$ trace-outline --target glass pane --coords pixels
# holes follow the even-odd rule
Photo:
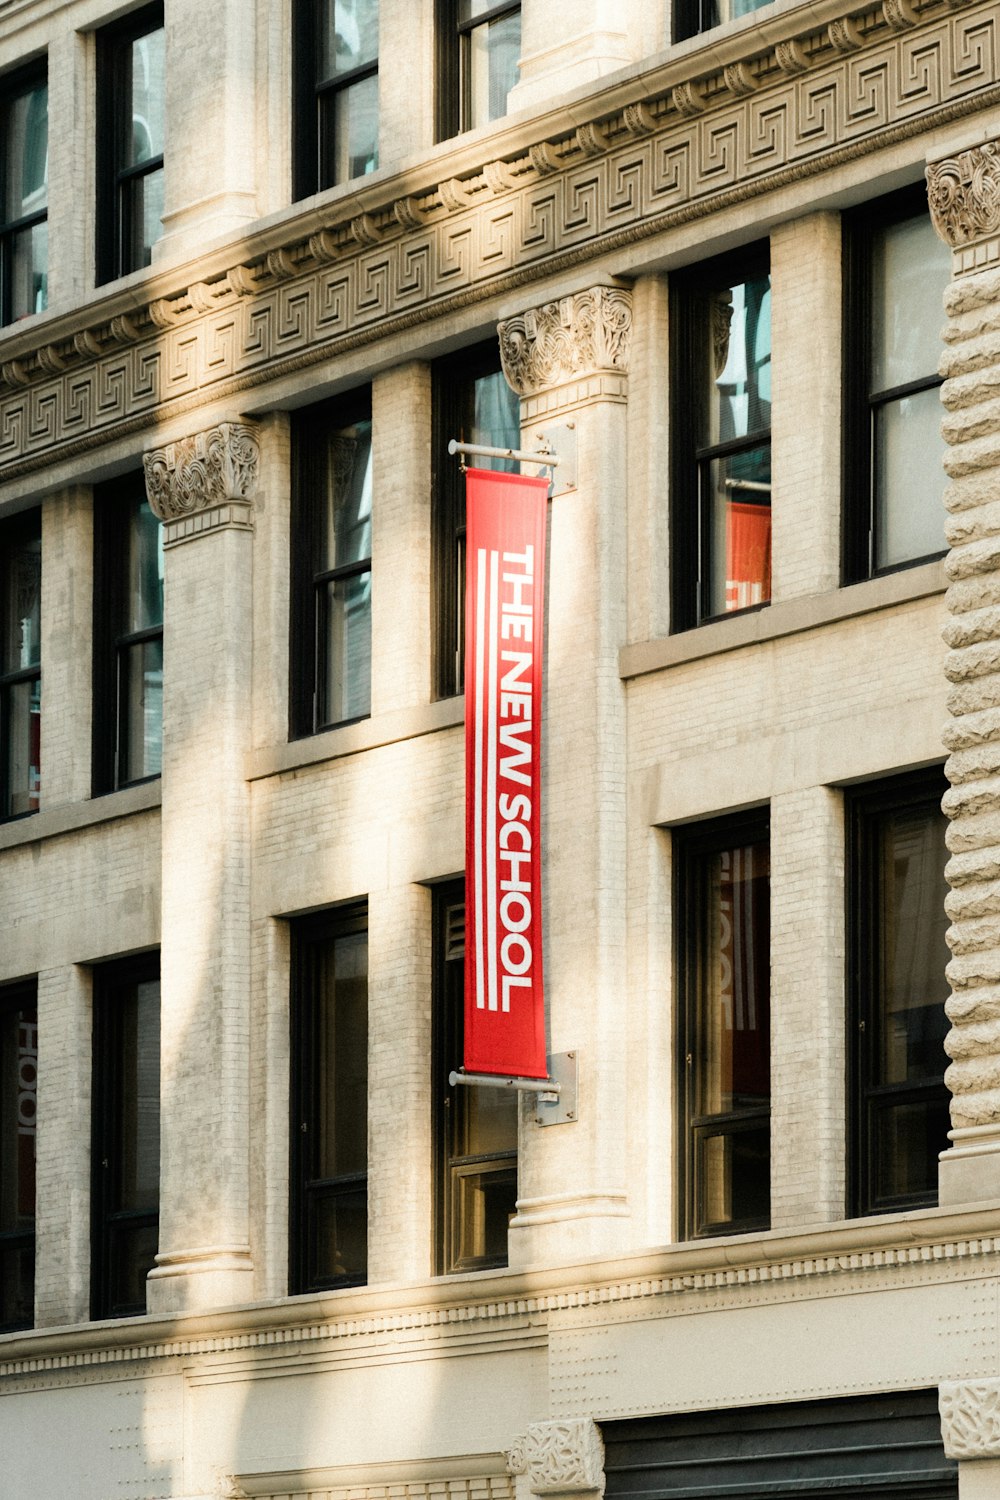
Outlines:
[[[322,181],[328,185],[339,184],[364,175],[375,170],[378,164],[378,116],[379,88],[377,75],[371,75],[356,83],[339,89],[325,102],[333,112],[333,130],[325,132],[325,150],[334,157],[323,164]]]
[[[8,107],[6,122],[6,187],[4,209],[7,224],[43,210],[47,204],[48,144],[47,85],[42,84],[15,98]]]
[[[933,387],[878,407],[875,412],[875,494],[876,568],[885,568],[906,561],[945,551],[943,494],[946,481],[943,466],[945,444],[941,433],[942,411],[939,388]]]
[[[130,515],[127,554],[128,581],[127,610],[124,628],[126,633],[163,625],[163,528],[145,500],[138,500]]]
[[[950,992],[944,971],[950,957],[945,936],[949,923],[943,906],[948,888],[943,874],[948,857],[945,842],[946,818],[937,808],[918,807],[898,809],[883,816],[879,833],[880,866],[882,990],[879,1072],[875,1082],[894,1083],[942,1077],[947,1062],[942,1045],[949,1026],[944,1007]]]
[[[33,1297],[34,1283],[34,1241],[28,1244],[4,1249],[0,1247],[0,1326],[11,1328],[31,1326],[34,1319]]]
[[[698,1218],[696,1233],[731,1224],[749,1223],[766,1224],[770,1213],[769,1148],[770,1134],[767,1126],[730,1133],[698,1136],[696,1163]]]
[[[517,1178],[516,1163],[511,1162],[475,1169],[452,1169],[452,1242],[449,1269],[456,1269],[478,1261],[503,1264],[507,1259],[508,1225],[516,1210]]]
[[[9,685],[3,695],[1,719],[5,720],[7,771],[6,805],[3,816],[18,816],[38,810],[40,789],[40,709],[41,687],[40,677]]]
[[[872,393],[883,391],[936,373],[941,351],[941,329],[944,321],[943,295],[950,276],[950,250],[936,235],[927,213],[880,230],[874,237],[872,276]]]
[[[118,780],[121,785],[147,777],[162,774],[162,756],[163,643],[160,637],[128,647],[121,656],[126,675],[122,684],[122,712],[124,719]]]
[[[114,1223],[110,1226],[111,1282],[109,1290],[109,1311],[112,1316],[144,1311],[146,1304],[146,1277],[153,1268],[158,1248],[158,1227],[155,1221]]]
[[[947,1149],[950,1118],[947,1098],[912,1102],[878,1109],[875,1120],[877,1192],[880,1201],[911,1194],[936,1195],[939,1153]]]
[[[320,697],[317,714],[319,724],[333,724],[365,716],[370,712],[371,654],[371,572],[367,571],[322,585],[320,596]]]
[[[712,446],[770,428],[771,415],[771,365],[770,278],[766,276],[715,291],[709,296],[706,310],[711,351],[704,422],[700,437],[702,446]]]
[[[466,1089],[462,1095],[462,1138],[457,1144],[456,1154],[470,1156],[506,1151],[516,1151],[518,1142],[518,1099],[515,1090],[484,1087]]]
[[[160,980],[138,982],[132,993],[122,1000],[122,1079],[120,1124],[121,1168],[118,1209],[157,1210],[159,1195],[160,1117]]]
[[[367,932],[341,935],[319,950],[320,976],[317,1049],[320,1063],[317,1122],[318,1139],[313,1167],[316,1178],[327,1179],[367,1169],[368,1028]]]
[[[0,601],[3,607],[2,632],[0,639],[0,671],[5,673],[38,665],[40,661],[40,622],[41,554],[40,519],[35,519],[26,531],[19,528],[12,536],[5,534],[0,552]]]
[[[131,124],[124,165],[137,165],[163,154],[164,86],[164,32],[161,28],[133,41],[131,45]]]
[[[762,843],[727,849],[707,856],[707,899],[704,964],[697,1025],[696,1058],[697,1078],[695,1114],[702,1117],[769,1103],[769,980],[770,976],[769,917],[769,848]]]
[[[11,243],[11,319],[15,321],[47,308],[48,223],[44,221],[13,236]]]
[[[368,560],[371,555],[372,475],[371,421],[364,420],[336,432],[330,437],[325,529],[321,567],[327,569]]]
[[[151,264],[153,246],[162,235],[164,176],[162,167],[128,181],[123,185],[123,222],[127,222],[129,230],[130,261],[124,271],[141,269]]]
[[[508,109],[508,96],[518,80],[518,66],[521,42],[521,20],[520,11],[474,28],[467,36],[467,72],[464,84],[466,90],[464,127],[471,130],[504,116]]]
[[[35,1213],[37,1078],[38,1046],[37,1010],[33,1005],[0,1012],[0,1231],[30,1230],[34,1227]]]
[[[521,443],[519,398],[507,383],[501,370],[474,379],[472,386],[471,434],[465,440],[478,445],[518,449]],[[517,473],[520,467],[517,460],[475,457],[475,467]]]
[[[312,1202],[312,1235],[309,1251],[312,1264],[308,1278],[309,1285],[314,1286],[346,1278],[365,1280],[367,1273],[367,1192],[364,1185],[352,1190],[316,1193]]]
[[[318,65],[320,82],[375,61],[378,55],[379,0],[323,0],[320,10],[319,60]]]
[[[705,615],[713,616],[765,603],[770,599],[771,577],[771,491],[770,444],[709,463],[702,468],[709,487],[711,533],[707,563]]]

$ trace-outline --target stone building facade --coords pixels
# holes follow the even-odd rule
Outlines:
[[[890,1495],[992,1500],[1000,1490],[1000,23],[995,0],[784,0],[716,8],[635,0],[469,6],[432,0],[163,0],[8,0],[0,6],[0,148],[6,168],[0,255],[0,1491],[48,1500],[407,1497]],[[575,1069],[575,1095],[552,1124],[532,1100],[453,1089],[464,848],[460,483],[446,438],[512,436],[560,453],[550,508],[543,852],[548,1051]]]

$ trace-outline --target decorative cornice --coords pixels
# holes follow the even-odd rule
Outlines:
[[[497,138],[518,143],[507,156],[461,171],[469,150],[455,150],[439,183],[415,191],[413,174],[372,187],[291,220],[280,244],[272,227],[241,243],[241,259],[225,266],[218,251],[198,280],[178,292],[153,275],[157,293],[146,305],[111,294],[85,327],[74,314],[9,333],[0,363],[0,481],[200,407],[468,306],[580,265],[774,188],[804,179],[1000,101],[992,60],[1000,50],[1000,22],[994,0],[973,0],[958,10],[947,0],[928,0],[912,25],[907,6],[894,0],[844,19],[824,3],[777,17],[664,64],[650,75],[649,92],[640,98],[634,79],[609,114],[603,92],[589,121],[576,118],[560,133],[528,143],[524,124]]]
[[[1000,141],[994,140],[975,146],[956,155],[932,163],[927,169],[928,197],[932,219],[939,235],[954,251],[1000,235]]]
[[[627,374],[632,323],[631,293],[623,289],[601,286],[537,307],[501,322],[498,326],[501,359],[507,383],[521,397],[531,397],[561,385],[604,373]]]
[[[942,1383],[939,1392],[939,1405],[945,1454],[950,1458],[961,1460],[984,1458],[1000,1458],[1000,1380],[988,1380],[973,1383],[953,1384]]]
[[[168,525],[166,543],[175,543],[228,524],[245,530],[251,528],[250,508],[256,488],[259,462],[259,445],[254,427],[242,422],[223,422],[214,427],[145,454],[143,459],[148,501],[156,516]]]
[[[606,1481],[604,1471],[604,1445],[599,1429],[591,1418],[536,1423],[528,1427],[526,1434],[513,1445],[508,1454],[508,1468],[512,1474],[526,1474],[531,1492],[540,1495],[589,1492],[603,1495]]]

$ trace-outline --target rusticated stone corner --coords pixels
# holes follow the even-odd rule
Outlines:
[[[628,372],[632,324],[632,294],[625,289],[600,286],[543,305],[500,322],[498,330],[503,371],[509,384],[519,396],[530,397],[567,383],[609,373],[625,376]]]
[[[531,1492],[541,1495],[564,1493],[593,1492],[603,1494],[605,1488],[604,1447],[600,1432],[594,1420],[584,1418],[533,1424],[508,1452],[508,1469],[513,1474],[526,1474]]]
[[[239,422],[223,422],[214,427],[145,454],[144,463],[147,496],[152,510],[162,522],[174,522],[235,502],[249,507],[256,490],[259,466],[259,448],[255,427]]]
[[[928,200],[932,219],[939,236],[955,251],[1000,234],[1000,141],[990,141],[931,164],[927,169]]]
[[[944,1447],[947,1457],[960,1460],[1000,1457],[1000,1381],[990,1380],[972,1383],[941,1384],[939,1394],[939,1406]]]

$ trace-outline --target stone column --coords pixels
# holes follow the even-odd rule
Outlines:
[[[162,782],[161,1137],[160,1252],[147,1289],[150,1311],[169,1312],[248,1300],[252,1296],[248,1217],[250,950],[249,895],[249,798],[243,759],[250,742],[251,656],[252,503],[258,475],[258,442],[253,428],[236,420],[145,455],[146,484],[151,507],[165,524],[164,749]]]
[[[627,376],[632,319],[631,293],[615,286],[597,286],[501,322],[499,332],[505,375],[521,398],[522,446],[534,451],[540,433],[551,429],[564,456],[577,449],[579,485],[551,502],[543,747],[543,884],[546,918],[544,954],[550,1052],[576,1051],[581,1075],[575,1120],[544,1129],[533,1123],[534,1109],[524,1107],[520,1140],[518,1212],[510,1228],[511,1266],[613,1252],[629,1240],[625,1120],[625,1038],[628,1034],[625,925],[625,704],[617,657],[626,632],[625,444]]]
[[[90,1222],[91,1041],[91,970],[83,967],[67,966],[38,973],[38,1117],[42,1123],[37,1135],[37,1186],[35,1320],[39,1328],[86,1322],[89,1316]]]
[[[604,1446],[599,1428],[590,1417],[532,1424],[507,1453],[508,1469],[514,1475],[517,1500],[527,1500],[528,1495],[589,1497],[589,1500],[599,1500],[605,1491]]]
[[[92,668],[93,618],[93,542],[91,490],[75,486],[45,500],[42,511],[42,554],[43,558],[41,652],[43,679],[41,745],[41,809],[89,799],[91,788]]]
[[[953,250],[953,278],[945,294],[944,435],[950,447],[945,460],[949,587],[946,598],[950,721],[943,736],[950,755],[945,769],[952,785],[943,802],[949,818],[948,911],[953,922],[948,937],[953,956],[947,970],[953,993],[946,1007],[953,1026],[945,1045],[952,1062],[944,1077],[951,1091],[952,1146],[941,1158],[940,1199],[945,1205],[1000,1198],[1000,141],[991,141],[932,161],[927,173],[930,208],[936,229]]]
[[[556,95],[592,83],[609,72],[618,70],[643,55],[642,43],[646,29],[643,23],[644,8],[641,0],[575,0],[570,13],[558,0],[538,0],[522,8],[521,52],[518,83],[509,97],[510,112],[546,104]],[[663,45],[665,38],[657,38],[646,51]],[[641,127],[641,111],[633,117]]]

